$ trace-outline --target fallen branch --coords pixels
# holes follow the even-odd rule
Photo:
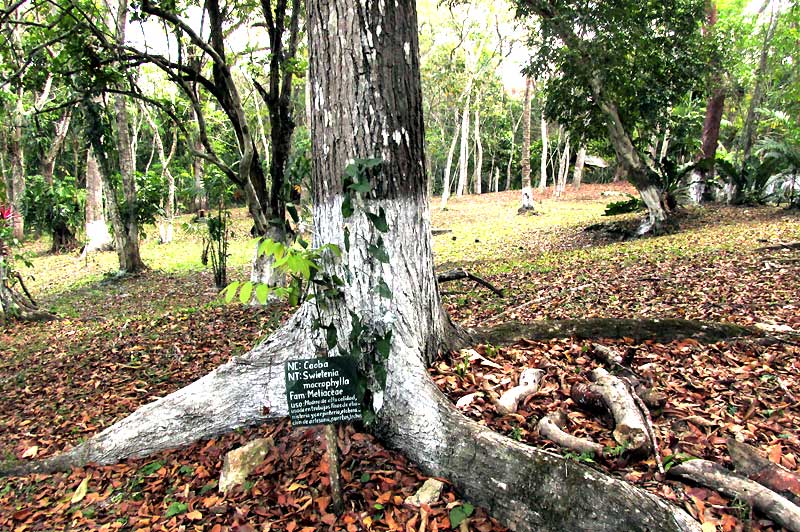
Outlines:
[[[658,471],[661,475],[665,475],[665,470],[661,456],[653,422],[647,406],[643,400],[634,389],[632,385],[628,382],[629,391],[645,421],[645,426],[650,446],[656,462]]]
[[[652,384],[651,380],[639,374],[629,367],[629,362],[626,357],[619,353],[615,350],[601,344],[592,344],[592,351],[593,356],[605,364],[614,371],[616,376],[625,380],[630,384],[637,398],[642,400],[648,409],[658,410],[662,408],[666,405],[667,399],[666,395],[656,391],[652,388]]]
[[[433,228],[431,230],[432,236],[436,236],[452,232],[452,230],[451,229]]]
[[[761,512],[779,525],[793,532],[800,532],[800,508],[785,498],[758,483],[731,472],[719,465],[707,460],[695,459],[670,468],[669,474],[708,487],[728,496],[744,501]]]
[[[602,396],[605,404],[611,412],[615,422],[613,434],[615,441],[632,452],[648,452],[650,448],[649,439],[647,435],[646,422],[626,384],[620,379],[610,374],[604,368],[596,368],[587,376],[594,384],[591,388]]]
[[[519,384],[503,393],[499,399],[495,401],[496,410],[502,415],[504,415],[516,412],[521,401],[538,391],[542,379],[545,373],[542,369],[526,368],[521,374],[519,380]]]
[[[800,475],[785,468],[763,457],[756,448],[731,438],[726,443],[729,454],[735,467],[736,472],[768,488],[789,500],[796,505],[800,505]]]
[[[603,446],[590,440],[577,437],[567,433],[562,429],[566,426],[567,416],[561,411],[551,413],[541,419],[537,425],[537,428],[541,436],[564,448],[573,450],[582,454],[588,454],[598,456],[603,456]]]
[[[471,280],[495,293],[499,297],[504,297],[503,291],[497,288],[486,280],[463,269],[460,268],[437,274],[437,282],[441,284],[457,280],[466,279]]]
[[[800,242],[794,242],[790,243],[782,243],[777,245],[767,246],[758,248],[754,251],[768,251],[790,249],[800,249]]]

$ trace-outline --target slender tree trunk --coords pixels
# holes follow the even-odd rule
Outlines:
[[[469,129],[471,93],[471,82],[465,91],[465,101],[462,116],[460,144],[459,161],[459,177],[456,190],[456,196],[461,197],[466,190],[468,177],[468,162],[469,160],[468,149]]]
[[[192,160],[192,165],[194,184],[194,188],[193,195],[194,199],[193,203],[195,212],[204,211],[208,212],[208,199],[205,187],[204,179],[205,173],[205,160],[199,156],[194,156]],[[199,134],[192,139],[193,147],[193,151],[200,153],[204,153],[205,149]]]
[[[506,168],[506,181],[504,190],[510,190],[512,181],[511,182],[512,167],[515,151],[515,146],[516,136],[518,129],[523,117],[524,113],[521,113],[514,125],[512,132],[511,145],[509,153],[509,156]]]
[[[540,174],[539,189],[542,193],[545,191],[547,184],[547,177],[548,158],[549,142],[546,117],[545,118],[544,110],[542,110],[540,121],[542,148],[540,167]]]
[[[523,122],[522,164],[522,204],[519,210],[520,213],[535,210],[534,206],[531,183],[530,150],[530,142],[531,130],[530,126],[531,102],[531,98],[530,91],[532,83],[530,78],[526,76],[526,83],[524,97]]]
[[[481,139],[480,122],[480,98],[476,100],[474,133],[476,149],[475,150],[475,159],[473,177],[474,189],[474,193],[479,195],[482,194],[482,177],[483,155],[483,147]]]
[[[85,229],[87,242],[83,253],[95,251],[105,251],[113,249],[113,242],[105,218],[103,206],[103,180],[100,174],[100,169],[92,148],[87,149],[86,162],[86,224]]]
[[[66,109],[55,125],[54,137],[49,147],[46,151],[40,163],[40,173],[46,182],[52,187],[56,159],[63,146],[68,133],[71,119],[71,109]]]
[[[573,185],[576,190],[580,189],[583,174],[585,165],[586,153],[586,147],[582,144],[576,154],[576,159],[573,176]]]
[[[24,198],[26,185],[25,178],[25,165],[23,141],[23,130],[25,117],[23,104],[24,92],[21,86],[17,92],[17,99],[12,118],[11,138],[9,143],[11,176],[7,192],[9,200],[17,215],[12,220],[12,230],[14,238],[21,240],[24,238]]]
[[[569,167],[570,157],[570,133],[566,131],[564,147],[559,161],[557,176],[554,193],[554,197],[560,197],[565,190]]]
[[[779,19],[779,15],[774,4],[773,5],[769,24],[765,32],[758,66],[755,76],[755,83],[750,103],[743,128],[741,140],[742,161],[746,161],[751,152],[754,140],[758,119],[758,108],[760,107],[764,89],[764,80],[768,65],[769,52]]]
[[[459,124],[458,112],[455,113],[455,129],[453,135],[453,139],[449,147],[444,171],[443,178],[443,189],[441,199],[441,209],[445,210],[450,196],[451,174],[452,163],[456,146],[459,136]]]

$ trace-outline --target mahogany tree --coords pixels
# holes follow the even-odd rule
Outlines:
[[[388,446],[401,450],[430,475],[447,477],[472,501],[481,505],[515,531],[603,530],[658,531],[700,530],[685,512],[639,489],[560,456],[516,442],[464,417],[440,392],[426,369],[439,352],[476,340],[472,335],[451,323],[441,304],[434,275],[423,144],[423,127],[415,5],[415,1],[371,2],[308,0],[313,155],[314,238],[321,250],[322,278],[334,280],[329,294],[303,305],[274,335],[245,355],[234,358],[189,386],[143,407],[72,450],[40,462],[28,470],[48,471],[90,461],[106,464],[187,443],[287,414],[283,365],[286,360],[313,356],[321,350],[358,356],[367,376],[365,397],[375,418],[370,426]]]

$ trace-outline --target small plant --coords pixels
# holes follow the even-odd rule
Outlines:
[[[607,456],[616,458],[621,456],[627,451],[629,447],[626,443],[622,445],[613,446],[613,447],[609,446],[605,447],[603,452],[605,456]]]
[[[453,507],[449,513],[449,517],[451,528],[457,528],[460,524],[471,516],[474,512],[474,506],[468,503],[464,503],[463,505]]]
[[[462,353],[461,360],[454,366],[454,370],[456,374],[463,378],[469,371],[469,354],[468,356],[466,352]]]
[[[563,454],[564,457],[580,463],[595,464],[595,462],[593,454],[586,452],[580,453],[580,454],[573,451],[568,451]]]
[[[522,428],[518,426],[514,426],[510,434],[510,437],[516,441],[522,441],[523,437],[523,430]]]
[[[208,230],[208,237],[205,242],[203,254],[203,264],[207,264],[207,258],[211,259],[213,273],[216,287],[221,289],[227,285],[227,271],[228,245],[230,214],[221,199],[218,210],[217,216],[208,218],[207,222]]]
[[[611,216],[628,213],[642,211],[645,207],[644,201],[629,194],[626,194],[629,199],[612,202],[607,204],[603,216]]]
[[[675,454],[671,454],[664,458],[663,463],[665,471],[669,471],[673,467],[680,464],[691,460],[696,458],[684,453],[677,453]]]

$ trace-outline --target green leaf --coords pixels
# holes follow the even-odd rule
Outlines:
[[[376,342],[375,347],[378,353],[384,360],[388,359],[391,349],[391,343],[392,331],[388,331],[383,337],[379,337]]]
[[[147,464],[140,469],[139,469],[138,473],[143,476],[148,476],[155,473],[165,465],[161,461],[157,461]]]
[[[383,510],[384,508],[384,506],[380,503],[375,503],[374,506],[375,509],[378,510]]]
[[[299,217],[298,212],[296,208],[293,204],[287,204],[286,207],[287,212],[289,213],[291,218],[295,223],[299,223]]]
[[[270,287],[263,283],[258,283],[255,288],[255,294],[256,298],[262,305],[266,304],[270,291]]]
[[[75,504],[81,502],[85,497],[87,493],[90,477],[86,476],[81,482],[71,498],[70,503]]]
[[[241,289],[239,295],[239,299],[241,303],[245,304],[249,303],[253,292],[254,286],[253,282],[249,281],[242,284]]]
[[[380,207],[377,215],[373,213],[369,212],[366,213],[367,216],[377,230],[383,233],[387,232],[389,228],[383,207]]]
[[[369,474],[365,472],[364,474],[363,472],[359,480],[363,483],[367,483],[366,482],[370,481],[371,478]]]
[[[381,278],[376,288],[376,292],[382,297],[387,299],[391,299],[393,295],[391,290],[384,280]]]
[[[164,517],[169,518],[186,512],[188,508],[188,504],[175,501],[170,504],[167,510]]]
[[[229,284],[224,290],[224,298],[226,303],[231,303],[236,293],[238,288],[241,283],[237,281]]]
[[[451,509],[449,513],[450,524],[453,529],[457,527],[474,512],[474,507],[466,502],[463,506],[457,506]]]
[[[369,193],[372,188],[372,186],[366,177],[362,180],[352,184],[349,188],[353,191],[360,194],[365,194]]]
[[[389,263],[389,257],[381,241],[377,245],[373,244],[368,246],[368,250],[369,254],[382,263]]]
[[[344,241],[345,251],[349,252],[350,248],[350,232],[348,227],[345,227],[343,232],[344,234]]]
[[[352,216],[354,212],[354,210],[351,197],[349,195],[345,195],[342,203],[341,210],[343,217],[346,219]]]
[[[386,367],[382,364],[374,364],[374,371],[376,380],[381,388],[381,389],[385,389],[386,385],[387,375],[387,371]]]
[[[332,349],[336,347],[338,342],[338,334],[335,325],[332,324],[326,327],[326,342],[328,349]]]

